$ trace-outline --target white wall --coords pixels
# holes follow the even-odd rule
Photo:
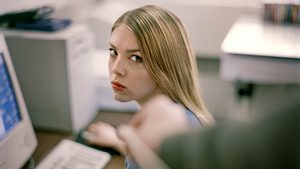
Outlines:
[[[68,17],[77,22],[84,22],[88,24],[95,34],[96,42],[96,46],[100,48],[107,48],[107,39],[109,38],[111,25],[122,13],[128,10],[142,5],[151,4],[156,4],[167,8],[175,12],[180,17],[190,33],[192,44],[198,57],[209,57],[218,58],[221,51],[220,46],[231,26],[238,16],[244,14],[255,13],[253,14],[261,13],[261,4],[257,1],[249,1],[247,5],[247,0],[241,0],[246,3],[227,3],[231,1],[237,2],[233,0],[227,0],[228,2],[223,1],[224,5],[220,5],[220,1],[215,0],[214,3],[205,0],[200,1],[192,0],[185,1],[181,0],[172,1],[146,0],[142,1],[136,0],[125,1],[111,0],[103,0],[95,2],[90,5],[74,4],[59,11],[56,15],[60,17]]]
[[[109,36],[111,25],[117,17],[127,10],[139,6],[147,4],[156,4],[167,8],[175,12],[183,21],[190,33],[191,40],[197,55],[201,57],[218,57],[220,53],[220,46],[232,24],[237,18],[239,16],[246,13],[261,13],[261,0],[206,0],[170,0],[166,1],[154,0],[129,0],[125,1],[113,0],[34,0],[0,0],[0,14],[11,11],[17,10],[28,9],[48,4],[54,6],[56,10],[55,16],[60,17],[67,17],[72,19],[77,22],[84,22],[89,24],[95,35],[97,46],[106,48],[107,40]]]
[[[234,21],[241,15],[246,14],[260,14],[262,10],[261,0],[194,0],[170,0],[166,1],[154,0],[146,0],[142,1],[137,0],[133,1],[139,5],[152,4],[157,4],[167,8],[171,10],[177,14],[182,20],[190,34],[190,37],[196,53],[199,57],[218,57],[221,51],[220,46],[222,42]],[[132,0],[129,2],[133,2]]]
[[[261,9],[257,8],[252,8],[224,6],[211,6],[200,5],[196,6],[176,6],[170,7],[177,13],[182,17],[183,21],[186,25],[188,30],[189,30],[192,43],[197,56],[208,57],[217,57],[220,55],[221,51],[220,47],[224,38],[229,30],[231,26],[238,17],[243,14],[250,13],[259,13]]]
[[[0,0],[0,14],[9,13],[7,12],[19,11],[34,8],[44,5],[50,4],[55,6],[58,7],[59,7],[66,4],[66,3],[70,1],[68,0],[61,1],[57,0]]]

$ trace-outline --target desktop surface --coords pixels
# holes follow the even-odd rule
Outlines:
[[[222,44],[222,48],[220,72],[222,79],[233,82],[236,81],[259,84],[300,84],[300,37],[299,39],[300,29],[299,25],[287,25],[270,23],[263,20],[262,16],[250,15],[240,16],[234,24],[226,36]]]
[[[243,15],[236,21],[228,33],[222,44],[222,50],[224,53],[241,55],[264,56],[271,57],[275,57],[291,59],[300,59],[300,25],[284,24],[279,24],[267,22],[263,20],[262,16],[252,15]]]

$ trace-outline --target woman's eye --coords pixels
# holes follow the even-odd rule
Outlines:
[[[136,62],[142,62],[142,58],[141,57],[136,55],[133,55],[129,58],[132,60]]]
[[[116,50],[112,48],[109,48],[109,52],[110,56],[117,56],[118,54]]]

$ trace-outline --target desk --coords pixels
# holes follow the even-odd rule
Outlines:
[[[300,25],[281,25],[264,22],[261,16],[241,16],[234,24],[226,36],[222,44],[221,65],[220,72],[223,79],[231,81],[242,81],[269,84],[286,84],[293,83],[300,84]]]
[[[38,146],[35,151],[33,155],[33,159],[38,163],[53,147],[63,139],[66,138],[72,138],[72,134],[53,131],[49,131],[37,129],[35,130],[38,142]],[[99,112],[95,120],[100,120],[106,122],[108,122],[115,126],[123,123],[127,123],[129,121],[133,114],[129,112],[130,113],[123,113],[125,112],[120,113],[114,112]],[[106,169],[123,169],[125,168],[124,157],[123,157],[119,155],[112,155],[112,158],[108,163],[105,168]]]

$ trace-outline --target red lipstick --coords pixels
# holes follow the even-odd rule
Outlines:
[[[113,89],[118,91],[122,91],[123,90],[127,88],[120,83],[116,82],[111,82],[112,86]]]

